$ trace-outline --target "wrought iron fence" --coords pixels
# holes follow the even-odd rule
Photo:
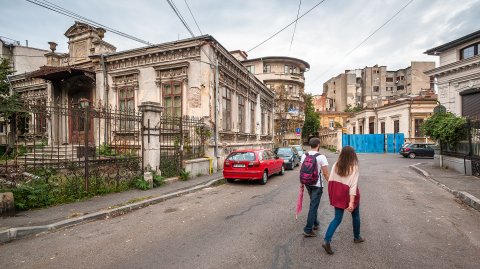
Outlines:
[[[183,161],[203,157],[205,156],[205,144],[207,139],[211,136],[211,132],[201,118],[187,116],[177,117],[173,117],[166,115],[161,117],[158,129],[159,127],[160,157],[160,161],[159,168],[163,176],[168,177],[179,175],[182,168]]]
[[[0,161],[0,178],[4,184],[9,184],[13,185],[27,181],[36,176],[40,170],[53,169],[61,173],[83,179],[83,191],[88,192],[90,188],[94,187],[99,178],[103,178],[107,182],[118,185],[121,181],[130,180],[142,174],[142,141],[141,137],[142,123],[141,113],[134,110],[123,110],[91,103],[86,100],[64,103],[43,101],[24,101],[21,111],[17,111],[10,117],[8,126],[9,144]]]

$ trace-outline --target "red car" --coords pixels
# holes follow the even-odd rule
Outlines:
[[[238,150],[229,154],[224,163],[223,175],[226,180],[231,183],[235,181],[235,179],[244,180],[259,180],[262,185],[266,184],[267,180],[270,175],[278,174],[283,175],[285,172],[284,161],[270,150],[262,149],[258,150]]]

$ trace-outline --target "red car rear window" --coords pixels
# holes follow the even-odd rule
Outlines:
[[[253,152],[234,152],[236,153],[231,153],[227,159],[227,160],[242,161],[255,161],[255,153]]]

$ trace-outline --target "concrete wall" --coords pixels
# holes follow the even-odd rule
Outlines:
[[[209,175],[210,173],[210,168],[214,169],[213,168],[213,163],[212,159],[206,158],[198,158],[200,159],[196,159],[184,161],[184,165],[183,166],[185,170],[190,172],[191,177],[196,177],[202,175]]]

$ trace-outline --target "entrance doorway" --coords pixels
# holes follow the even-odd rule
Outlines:
[[[94,144],[93,129],[92,106],[93,102],[92,101],[93,82],[88,76],[79,75],[66,80],[64,89],[67,91],[68,95],[70,113],[69,114],[69,119],[68,130],[71,144],[85,144],[87,138],[89,144]]]

